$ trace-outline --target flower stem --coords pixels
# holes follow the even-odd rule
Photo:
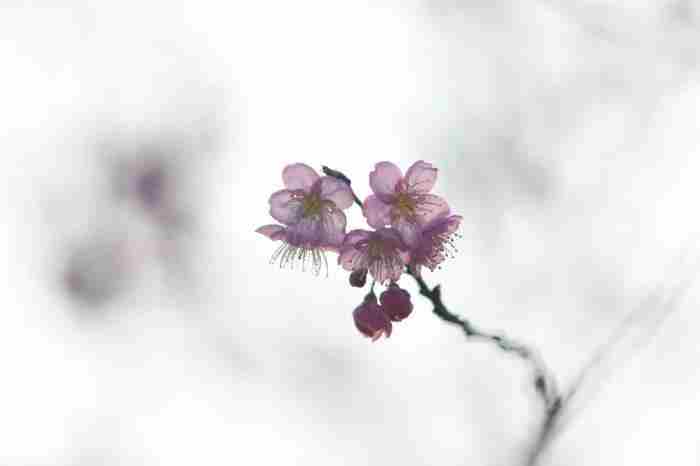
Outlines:
[[[555,422],[560,415],[562,404],[562,397],[554,376],[543,360],[535,350],[500,333],[481,331],[468,320],[450,311],[443,302],[440,285],[435,286],[431,289],[422,277],[413,271],[410,267],[406,267],[406,273],[414,279],[419,287],[419,293],[430,301],[433,306],[433,313],[444,321],[459,327],[467,339],[476,339],[493,343],[503,351],[517,356],[526,362],[532,369],[534,390],[542,400],[545,408],[545,415],[533,449],[527,461],[527,465],[534,465],[547,442]],[[351,180],[342,172],[323,166],[323,173],[351,185]],[[362,208],[362,203],[353,191],[355,202]]]
[[[502,334],[483,331],[477,328],[468,320],[449,311],[442,300],[440,285],[430,288],[422,277],[414,272],[408,267],[406,273],[414,278],[419,287],[420,294],[430,300],[433,306],[433,313],[442,320],[457,326],[461,328],[466,338],[478,339],[494,343],[503,351],[516,355],[530,364],[534,375],[534,385],[537,392],[544,402],[547,410],[557,411],[561,402],[561,397],[554,378],[542,359],[535,350]]]

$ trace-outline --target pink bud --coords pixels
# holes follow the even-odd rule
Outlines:
[[[361,333],[375,341],[384,335],[388,338],[391,334],[392,329],[392,325],[387,315],[383,312],[377,302],[376,297],[373,292],[366,296],[362,304],[353,311],[353,316],[356,327]]]
[[[382,311],[393,321],[401,321],[411,314],[413,306],[410,300],[410,295],[406,290],[402,289],[393,281],[380,297]]]
[[[366,279],[368,271],[365,267],[364,269],[359,269],[355,270],[350,274],[349,278],[349,282],[351,286],[360,288],[364,287],[366,283]]]

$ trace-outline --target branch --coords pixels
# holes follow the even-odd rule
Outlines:
[[[542,429],[528,460],[527,466],[535,466],[544,452],[557,435],[561,433],[607,379],[614,368],[621,366],[638,350],[647,344],[673,312],[679,309],[682,300],[697,276],[697,264],[681,264],[676,266],[685,269],[678,272],[679,278],[668,278],[658,285],[620,324],[606,342],[599,346],[571,383],[562,397],[561,407]],[[682,256],[679,260],[686,259]]]
[[[493,343],[504,352],[512,354],[521,358],[530,366],[533,373],[533,382],[536,392],[543,401],[545,408],[545,416],[533,451],[540,451],[561,410],[562,402],[562,397],[557,386],[556,380],[553,374],[536,351],[524,344],[511,339],[502,334],[483,331],[474,326],[471,322],[448,310],[442,300],[440,285],[430,288],[422,277],[407,267],[405,272],[412,277],[418,285],[420,294],[428,299],[433,304],[433,313],[442,320],[459,327],[467,339],[475,339]],[[324,166],[322,168],[324,174],[338,179],[350,185],[351,181],[344,173]],[[353,192],[356,203],[362,208],[362,204]],[[532,454],[535,459],[537,454]]]
[[[698,272],[697,262],[683,267],[688,268],[676,278],[666,279],[637,309],[633,310],[606,342],[599,347],[583,367],[564,393],[558,388],[555,377],[535,350],[502,334],[483,331],[474,326],[470,321],[448,310],[442,299],[440,285],[430,288],[422,277],[407,267],[406,272],[417,282],[419,293],[432,303],[434,314],[444,321],[459,327],[467,339],[476,339],[492,343],[505,352],[519,357],[529,364],[534,375],[535,390],[544,403],[545,411],[542,423],[526,461],[526,466],[535,466],[555,437],[562,431],[590,397],[595,388],[600,386],[608,372],[615,366],[622,364],[631,351],[637,350],[646,344],[663,323],[679,306],[680,301],[691,286]],[[350,184],[350,179],[342,173],[324,166],[323,173]],[[353,191],[355,202],[362,208],[361,203]],[[678,259],[688,259],[682,256]]]
[[[413,277],[418,284],[420,294],[430,300],[433,305],[433,313],[441,319],[461,328],[466,338],[477,339],[493,343],[506,352],[511,353],[523,359],[531,366],[534,376],[534,385],[537,392],[544,402],[548,419],[554,416],[559,410],[561,403],[561,397],[553,375],[537,352],[533,349],[502,334],[483,331],[477,328],[469,321],[449,311],[442,300],[440,284],[430,289],[422,277],[414,273],[411,269],[407,267],[407,274]]]

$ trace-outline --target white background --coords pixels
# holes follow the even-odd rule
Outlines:
[[[361,197],[369,193],[367,175],[377,161],[390,160],[404,167],[421,158],[441,169],[437,188],[465,218],[459,255],[427,279],[443,285],[446,304],[484,328],[501,330],[537,347],[565,386],[629,313],[643,305],[649,312],[608,372],[594,374],[580,411],[541,460],[546,465],[700,465],[697,286],[692,282],[662,324],[655,322],[665,307],[644,301],[657,290],[694,277],[698,255],[698,133],[700,8],[691,1],[601,0],[352,1],[140,2],[3,0],[0,4],[0,219],[2,303],[0,310],[0,463],[8,465],[301,464],[522,465],[543,415],[524,365],[487,344],[470,342],[431,314],[428,302],[414,295],[415,311],[388,339],[372,344],[355,331],[350,314],[363,295],[348,286],[346,273],[333,266],[327,278],[281,270],[267,263],[276,245],[252,231],[268,222],[267,197],[281,187],[280,170],[288,163],[326,164],[348,173]],[[111,199],[101,143],[172,139],[179,169],[178,201],[191,216],[190,229],[171,238],[143,211]],[[126,244],[129,279],[121,292],[97,308],[81,306],[62,288],[61,271],[71,246],[104,235]],[[357,209],[348,215],[351,228],[364,226]]]

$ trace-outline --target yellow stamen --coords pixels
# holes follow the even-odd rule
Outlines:
[[[319,194],[313,193],[304,197],[302,203],[302,207],[303,211],[302,215],[304,218],[320,216],[323,205],[323,202]]]
[[[402,192],[397,194],[394,203],[394,208],[392,213],[395,218],[406,218],[411,219],[415,217],[416,211],[416,202],[408,193]]]

